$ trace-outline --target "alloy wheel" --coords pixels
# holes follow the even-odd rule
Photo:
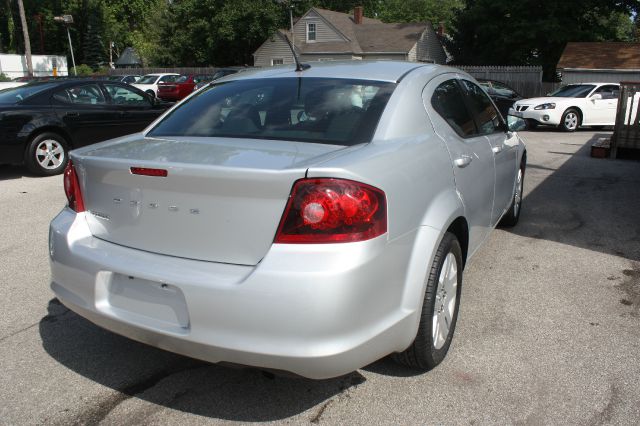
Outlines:
[[[36,160],[40,167],[46,170],[53,170],[59,168],[65,160],[65,152],[63,146],[58,141],[51,139],[45,139],[38,144],[35,151]]]
[[[432,323],[432,341],[435,349],[440,349],[445,345],[454,316],[456,307],[457,288],[458,280],[458,267],[455,255],[450,251],[444,261],[438,280]]]

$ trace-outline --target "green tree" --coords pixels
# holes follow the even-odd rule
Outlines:
[[[93,4],[88,9],[89,13],[87,19],[86,31],[84,35],[83,58],[84,63],[97,70],[105,61],[106,55],[105,47],[102,39],[103,29],[103,9],[100,4]]]
[[[277,28],[287,26],[288,19],[283,6],[271,0],[237,0],[232,2],[220,0],[183,0],[170,3],[165,16],[160,22],[162,26],[159,43],[162,48],[154,58],[154,62],[165,65],[179,64],[183,66],[226,65],[253,64],[252,54]]]
[[[567,0],[560,2],[545,2],[541,4],[539,0],[523,0],[516,2],[509,0],[466,0],[464,8],[458,11],[453,21],[454,31],[450,48],[457,64],[480,65],[542,65],[544,72],[544,79],[551,80],[555,75],[555,68],[565,46],[568,41],[625,41],[632,37],[631,13],[638,10],[640,1],[636,0],[619,1],[611,0]]]
[[[447,1],[437,0],[384,0],[379,3],[379,13],[378,18],[386,22],[429,22],[436,26],[442,21],[447,28],[451,26],[455,14],[463,5],[463,0],[451,0]]]

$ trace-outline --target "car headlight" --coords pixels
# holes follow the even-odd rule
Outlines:
[[[545,103],[534,107],[534,110],[542,110],[551,109],[555,109],[556,105],[555,103]]]

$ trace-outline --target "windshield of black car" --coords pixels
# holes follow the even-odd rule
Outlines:
[[[136,82],[138,84],[154,84],[159,77],[160,76],[154,75],[146,75]]]
[[[553,92],[548,95],[550,96],[556,97],[579,98],[585,98],[595,87],[594,85],[584,84],[578,85],[570,85],[564,86]]]
[[[352,145],[370,141],[381,115],[396,84],[385,82],[346,79],[290,77],[238,80],[213,85],[204,89],[175,109],[152,129],[147,135],[155,137],[178,136],[221,137],[286,140],[343,145]]]
[[[0,103],[5,103],[12,104],[17,103],[27,98],[57,85],[56,83],[37,83],[35,84],[29,84],[11,88],[0,90]]]

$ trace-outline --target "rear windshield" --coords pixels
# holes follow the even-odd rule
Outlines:
[[[13,104],[21,101],[40,92],[48,89],[57,85],[57,83],[36,83],[34,84],[29,84],[12,88],[5,89],[0,91],[0,103],[4,103]]]
[[[584,98],[596,87],[587,83],[583,85],[569,85],[562,87],[554,92],[550,93],[549,96],[558,97]]]
[[[387,102],[396,85],[391,83],[360,80],[294,77],[284,78],[241,80],[218,84],[204,89],[174,110],[147,134],[155,137],[176,136],[222,137],[287,140],[342,145],[352,145],[370,141]]]

